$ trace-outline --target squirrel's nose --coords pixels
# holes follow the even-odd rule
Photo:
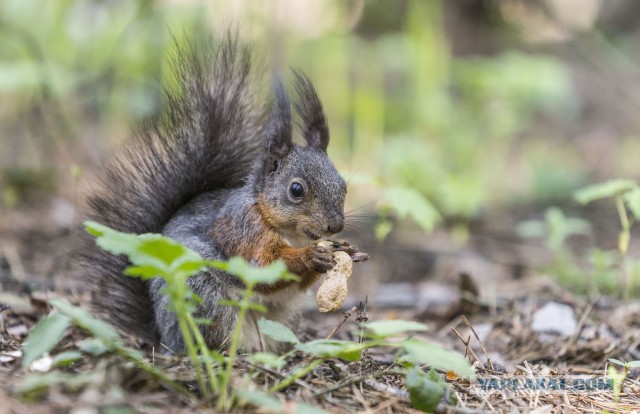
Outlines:
[[[335,214],[330,220],[328,225],[327,227],[327,231],[332,234],[338,233],[343,230],[344,226],[344,216],[341,214]]]

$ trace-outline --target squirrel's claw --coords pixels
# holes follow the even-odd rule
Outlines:
[[[353,262],[360,262],[369,260],[369,255],[364,252],[360,252],[356,246],[345,240],[331,240],[327,242],[332,250],[333,251],[343,251],[350,255]]]
[[[321,246],[312,246],[312,255],[311,259],[313,270],[319,273],[324,273],[329,270],[335,265],[335,261],[333,255],[331,251]]]

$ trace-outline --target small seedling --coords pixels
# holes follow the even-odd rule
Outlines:
[[[575,193],[575,199],[582,204],[587,204],[600,199],[613,198],[615,203],[621,227],[618,239],[618,249],[621,259],[620,264],[620,268],[622,276],[623,295],[627,300],[632,287],[632,270],[633,264],[628,257],[628,253],[632,226],[640,217],[640,187],[633,180],[617,179],[586,187],[580,190]]]
[[[584,283],[584,277],[582,271],[576,262],[576,259],[566,243],[568,238],[575,235],[588,235],[591,231],[590,223],[584,220],[578,218],[566,216],[559,208],[552,207],[547,209],[544,216],[544,220],[531,220],[520,223],[516,229],[517,233],[522,237],[541,237],[546,239],[547,246],[553,257],[553,263],[546,270],[555,275],[562,281],[571,285],[579,285]]]
[[[616,406],[616,412],[619,412],[618,407],[620,395],[622,388],[627,377],[628,373],[631,368],[640,368],[640,361],[634,361],[624,362],[610,357],[608,361],[613,364],[609,366],[607,372],[607,377],[613,382],[614,398]],[[618,371],[613,365],[615,365],[619,366],[623,368],[622,372]]]

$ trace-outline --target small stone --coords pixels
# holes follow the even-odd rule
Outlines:
[[[52,359],[48,353],[45,353],[42,357],[32,362],[29,368],[31,371],[38,372],[47,372],[51,369],[52,365]]]
[[[553,302],[549,302],[535,312],[532,317],[532,328],[535,332],[542,333],[552,333],[559,334],[563,336],[569,336],[574,334],[577,328],[577,322],[573,310],[570,306]]]

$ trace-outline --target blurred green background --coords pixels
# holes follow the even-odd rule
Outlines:
[[[248,1],[0,0],[0,178],[2,211],[40,206],[55,195],[78,204],[79,190],[92,181],[94,170],[135,126],[161,111],[160,85],[166,75],[165,54],[176,37],[178,43],[194,30],[214,30],[232,25],[257,46],[274,68],[299,67],[312,78],[321,95],[332,131],[331,155],[350,184],[349,209],[361,207],[374,215],[371,221],[380,240],[403,218],[427,231],[444,224],[465,239],[474,220],[496,211],[516,211],[570,203],[572,192],[586,184],[620,176],[634,179],[640,175],[639,107],[640,103],[640,2],[629,0],[438,0],[306,0]]]

